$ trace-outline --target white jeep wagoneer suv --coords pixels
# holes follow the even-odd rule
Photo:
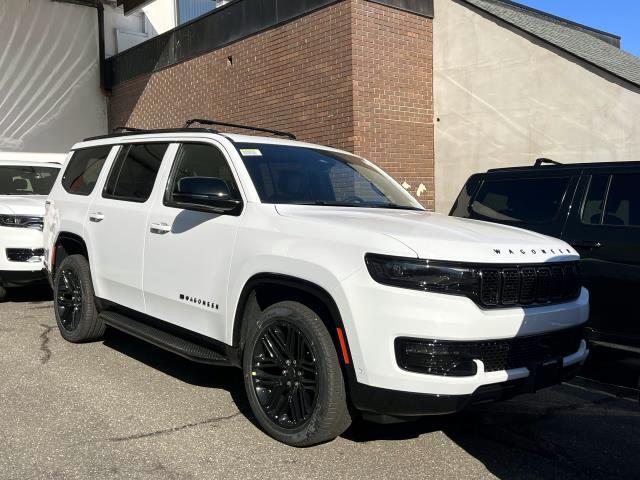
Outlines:
[[[588,292],[581,287],[575,251],[563,241],[515,228],[429,213],[388,175],[367,160],[337,149],[295,141],[289,133],[270,131],[285,138],[225,134],[209,128],[135,131],[88,139],[74,146],[50,195],[45,221],[46,263],[54,283],[56,319],[62,336],[73,343],[100,339],[108,325],[198,362],[241,367],[249,401],[257,421],[271,436],[290,445],[304,446],[326,441],[344,432],[356,412],[382,421],[455,412],[470,404],[506,398],[554,384],[574,375],[588,353],[581,329],[588,316]],[[199,124],[230,126],[199,119]]]
[[[65,155],[55,154],[1,152],[0,157],[0,302],[6,297],[7,288],[28,285],[35,282],[46,282],[46,274],[43,262],[43,241],[42,232],[46,198],[53,185]]]

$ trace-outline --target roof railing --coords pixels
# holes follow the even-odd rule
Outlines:
[[[132,127],[123,126],[119,126],[112,129],[113,134],[114,133],[121,132],[145,132],[149,131],[148,129],[144,129]]]
[[[296,140],[296,137],[293,133],[259,127],[245,125],[222,122],[206,119],[199,119],[190,119],[185,122],[184,128],[189,128],[192,124],[197,124],[219,126],[255,131],[260,132],[267,133],[288,138],[292,140]]]
[[[545,164],[556,165],[562,165],[562,163],[556,161],[548,158],[537,158],[534,165],[536,168]]]

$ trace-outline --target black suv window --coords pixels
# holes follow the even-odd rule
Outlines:
[[[611,175],[598,175],[591,178],[589,189],[583,208],[582,221],[587,224],[615,226],[640,226],[640,182],[640,174],[615,174]]]
[[[542,177],[540,178],[509,179],[499,180],[485,180],[479,190],[471,206],[474,213],[487,218],[503,222],[526,223],[549,223],[557,216],[570,181],[570,177]]]
[[[92,192],[94,188],[107,157],[112,147],[108,146],[93,147],[75,151],[71,158],[65,171],[61,182],[63,187],[68,193],[87,196]]]
[[[144,202],[149,198],[164,155],[168,147],[169,143],[149,143],[145,144],[135,144],[123,146],[111,170],[102,197],[135,202]]]
[[[218,148],[208,144],[186,143],[181,146],[176,156],[173,173],[170,181],[171,183],[166,196],[166,204],[172,203],[171,195],[178,192],[178,184],[181,179],[187,177],[213,177],[223,179],[228,186],[232,198],[237,199],[241,198],[235,181],[233,175],[223,154]]]

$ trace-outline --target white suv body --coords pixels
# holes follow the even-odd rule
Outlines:
[[[53,154],[21,153],[0,153],[0,299],[6,294],[5,288],[26,285],[34,282],[46,280],[43,259],[43,242],[42,229],[46,198],[64,160],[66,155]]]
[[[294,300],[311,308],[326,323],[352,407],[371,414],[399,417],[454,412],[473,402],[500,398],[546,386],[572,375],[589,353],[579,330],[588,317],[588,292],[575,283],[577,252],[563,241],[516,228],[428,213],[399,185],[372,163],[336,149],[285,139],[214,133],[200,129],[101,137],[76,144],[50,195],[45,224],[46,265],[54,279],[65,255],[86,255],[102,321],[164,347],[162,336],[124,325],[123,317],[216,349],[232,364],[241,365],[250,326],[272,302]],[[204,153],[224,165],[218,168],[239,208],[226,211],[176,203],[185,188],[198,189],[200,174],[186,164]],[[286,419],[291,429],[293,413],[268,416],[256,413],[261,424],[271,435],[295,446],[322,441],[308,433],[302,441],[278,424]],[[101,157],[82,195],[65,186],[74,157]],[[153,150],[158,171],[145,188],[138,179],[121,179],[138,169],[141,176]],[[62,335],[71,335],[63,326],[65,307],[56,307]],[[341,188],[357,193],[331,203]],[[248,386],[257,368],[243,364]],[[134,192],[118,197],[118,190]],[[119,312],[119,321],[107,312]]]

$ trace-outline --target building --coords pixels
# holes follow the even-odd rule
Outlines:
[[[636,113],[640,104],[640,59],[621,50],[619,37],[505,0],[70,0],[62,3],[49,0],[6,0],[15,11],[30,11],[31,18],[18,13],[20,34],[27,37],[30,21],[48,35],[42,44],[54,45],[54,51],[31,58],[33,47],[22,50],[17,46],[0,55],[0,65],[12,67],[6,59],[15,58],[13,67],[0,70],[0,85],[11,85],[15,94],[0,100],[0,142],[15,150],[38,140],[50,151],[63,151],[77,139],[120,126],[147,128],[179,127],[189,118],[207,118],[292,131],[303,140],[336,146],[367,157],[389,172],[428,208],[447,213],[467,177],[474,172],[505,165],[527,165],[542,156],[565,162],[640,159],[640,122]],[[55,29],[35,17],[35,8],[63,8],[73,13],[66,29]],[[0,38],[10,41],[14,25],[7,15],[0,16]],[[51,60],[46,68],[39,68],[42,57]]]

